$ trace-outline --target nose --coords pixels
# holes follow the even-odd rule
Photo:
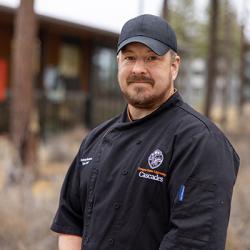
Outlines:
[[[142,59],[137,59],[134,63],[132,71],[133,74],[142,74],[146,73],[146,69],[144,60]]]

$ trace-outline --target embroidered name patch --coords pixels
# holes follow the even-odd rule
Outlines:
[[[80,160],[82,164],[82,166],[86,165],[90,163],[90,160],[91,162],[93,158],[91,157],[87,158],[84,158],[80,159]]]

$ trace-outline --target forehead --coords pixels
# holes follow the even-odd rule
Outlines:
[[[138,42],[132,42],[134,43],[130,43],[123,47],[121,51],[124,53],[125,52],[141,52],[150,53],[154,53],[150,48],[143,44]]]

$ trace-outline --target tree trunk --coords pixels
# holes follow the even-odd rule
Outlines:
[[[10,112],[10,132],[12,141],[16,152],[21,161],[20,161],[23,166],[34,167],[36,159],[36,144],[38,128],[37,110],[36,109],[34,91],[34,76],[36,48],[36,36],[37,26],[36,17],[34,11],[34,0],[21,0],[16,16],[14,30],[14,36],[12,48],[12,80],[11,84],[12,90]]]
[[[169,14],[168,7],[169,1],[168,0],[164,0],[163,2],[162,11],[162,18],[164,18],[164,19],[169,21]]]
[[[239,100],[239,114],[242,115],[243,111],[243,106],[245,101],[244,94],[244,86],[246,82],[245,72],[247,67],[246,58],[245,60],[246,50],[246,41],[245,37],[244,32],[245,27],[244,24],[242,24],[241,29],[241,45],[240,62],[241,62],[240,69],[240,86],[239,93],[240,91]]]
[[[221,122],[223,126],[225,126],[227,121],[228,103],[229,92],[229,88],[231,80],[232,64],[232,60],[230,48],[231,48],[232,40],[231,33],[227,31],[231,30],[231,20],[230,15],[231,9],[229,8],[229,4],[228,0],[224,0],[224,13],[223,34],[223,52],[224,68],[222,74],[223,72],[223,78],[224,84],[223,82],[222,97],[222,109]]]
[[[211,109],[213,101],[214,92],[214,88],[216,79],[217,60],[217,56],[218,34],[218,11],[219,13],[218,6],[218,0],[211,0],[212,5],[211,3],[210,24],[209,42],[208,57],[208,72],[206,82],[207,92],[206,90],[205,105],[205,109],[204,113],[207,117],[211,117]]]

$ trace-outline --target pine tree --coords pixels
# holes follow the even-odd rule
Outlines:
[[[37,25],[36,16],[34,10],[34,0],[21,0],[19,8],[17,10],[14,28],[14,35],[12,47],[11,92],[10,117],[10,129],[11,139],[18,157],[20,160],[22,166],[31,167],[32,171],[35,165],[36,155],[36,140],[38,129],[37,115],[35,102],[34,87],[34,76],[36,48],[36,39]]]

